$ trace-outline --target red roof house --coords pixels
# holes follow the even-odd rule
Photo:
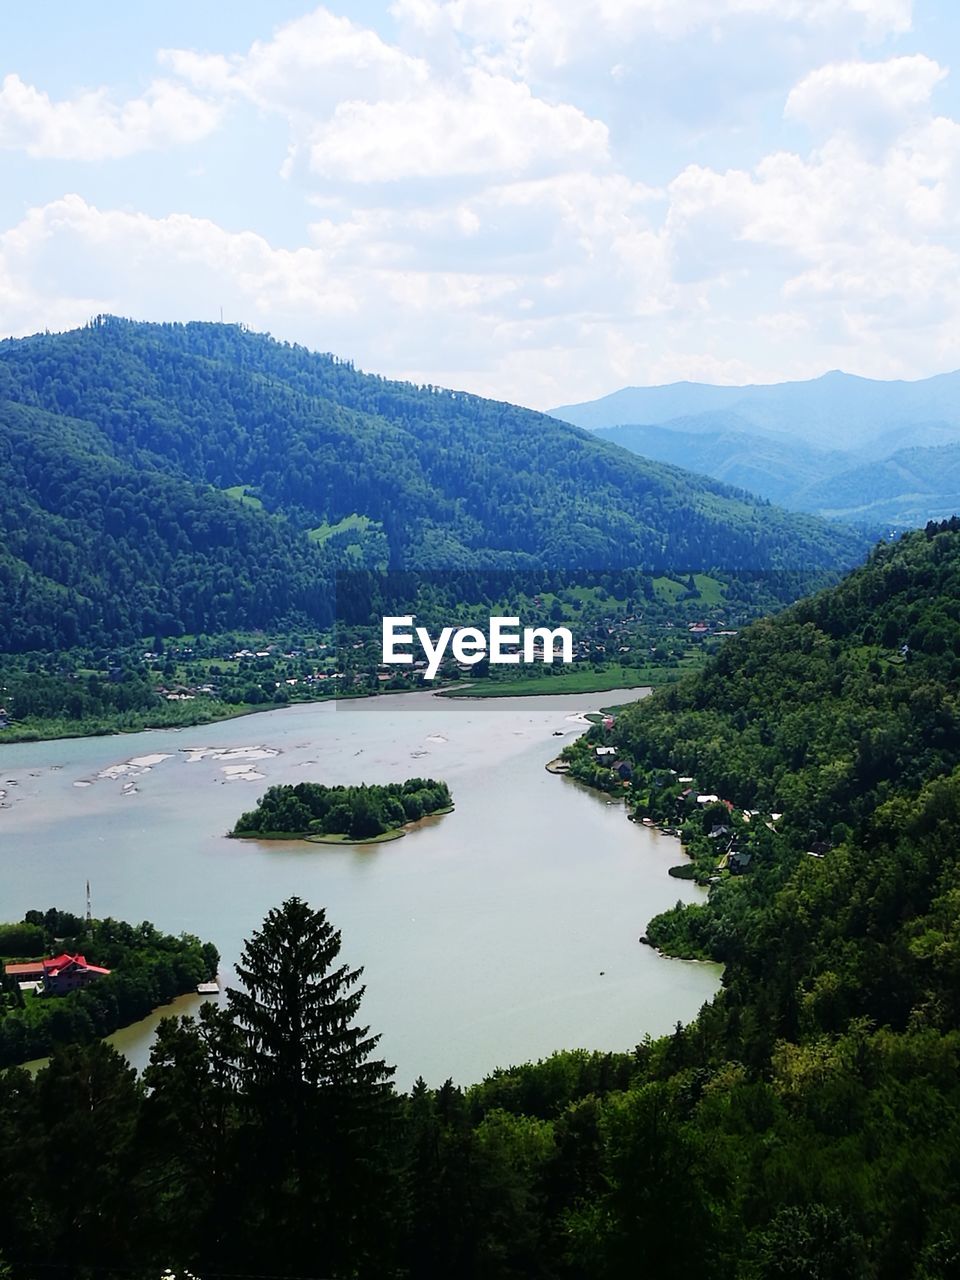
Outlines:
[[[45,991],[57,996],[86,985],[96,978],[110,974],[110,970],[99,966],[88,964],[84,956],[80,954],[72,955],[66,953],[43,961]]]
[[[12,963],[4,965],[4,974],[20,982],[42,980],[45,993],[60,995],[88,984],[92,980],[110,973],[109,969],[88,963],[83,955],[63,953],[57,956],[27,963]]]

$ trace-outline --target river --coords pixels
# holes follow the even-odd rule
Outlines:
[[[364,969],[363,1021],[383,1036],[378,1051],[397,1067],[397,1084],[405,1089],[421,1073],[429,1084],[475,1082],[494,1069],[573,1047],[623,1050],[692,1018],[718,988],[719,967],[665,959],[637,942],[651,916],[679,900],[698,901],[701,890],[666,873],[680,857],[678,841],[625,820],[622,805],[544,770],[545,763],[584,728],[582,712],[636,698],[637,692],[453,702],[422,693],[343,703],[307,704],[197,728],[0,747],[0,920],[53,905],[82,914],[86,879],[91,883],[94,915],[152,921],[166,932],[188,931],[217,944],[228,983],[243,942],[271,908],[293,893],[324,909],[343,935],[342,959]],[[334,783],[391,781],[429,775],[448,781],[457,808],[396,842],[364,847],[233,841],[224,834],[269,784],[311,780]],[[111,1037],[136,1065],[145,1064],[155,1018]],[[175,1008],[191,1012],[201,1000],[187,996]]]

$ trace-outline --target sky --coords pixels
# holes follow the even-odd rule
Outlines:
[[[351,360],[371,372],[467,390],[540,408],[594,398],[626,385],[653,385],[685,379],[733,384],[814,377],[834,368],[875,378],[918,378],[960,367],[960,7],[952,0],[361,0],[315,7],[285,0],[167,0],[162,4],[48,2],[4,7],[0,19],[0,336],[72,328],[103,312],[150,320],[227,320]]]

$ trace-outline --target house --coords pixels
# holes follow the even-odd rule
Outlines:
[[[109,975],[110,970],[99,966],[88,964],[84,956],[80,954],[73,955],[66,953],[43,961],[43,978],[45,994],[61,995],[87,985],[99,977]]]
[[[616,772],[622,781],[631,781],[633,773],[632,765],[628,762],[624,760],[617,760],[611,766],[612,770]]]
[[[598,762],[611,765],[613,761],[611,757],[615,757],[617,753],[617,749],[613,746],[600,746],[595,749]]]
[[[87,985],[92,981],[111,972],[105,968],[88,963],[82,954],[71,955],[64,953],[58,956],[31,962],[5,964],[4,969],[5,976],[14,978],[20,984],[41,984],[45,994],[60,995]]]
[[[734,851],[729,854],[728,861],[728,867],[732,875],[739,874],[748,868],[752,860],[753,854],[748,851]]]

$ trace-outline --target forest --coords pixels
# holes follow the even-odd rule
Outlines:
[[[46,911],[30,910],[19,924],[0,925],[0,960],[5,963],[31,960],[51,955],[82,953],[88,962],[112,970],[88,986],[61,996],[23,994],[14,978],[0,977],[0,1068],[49,1055],[57,1046],[88,1044],[138,1020],[176,996],[195,991],[198,984],[216,977],[219,956],[215,947],[191,935],[165,936],[148,921],[136,926],[109,918],[88,922],[70,913],[53,908]]]
[[[247,629],[369,620],[369,602],[336,577],[361,570],[448,571],[458,599],[469,599],[471,572],[552,568],[569,574],[634,568],[734,573],[830,569],[857,563],[868,545],[860,534],[812,517],[787,514],[734,488],[634,456],[542,414],[460,393],[393,382],[356,371],[352,365],[228,325],[154,325],[101,316],[82,330],[0,341],[0,612],[5,620],[0,650],[12,653]]]
[[[252,811],[242,814],[230,834],[235,837],[284,838],[342,836],[357,840],[366,840],[401,830],[407,824],[428,816],[448,812],[452,807],[451,794],[446,784],[432,779],[414,778],[399,783],[347,786],[307,782],[294,785],[279,785],[269,788]]]
[[[731,639],[697,676],[684,679],[620,715],[608,738],[635,768],[629,799],[637,814],[682,825],[705,871],[703,825],[728,824],[741,849],[752,854],[748,875],[720,876],[703,908],[675,911],[653,922],[647,935],[665,950],[742,961],[755,974],[761,963],[751,949],[768,947],[771,935],[760,930],[773,902],[792,885],[841,875],[851,897],[878,892],[883,881],[903,875],[896,852],[897,805],[921,805],[929,787],[945,788],[960,763],[960,532],[955,518],[878,546],[865,564],[839,584],[747,628]],[[603,737],[596,729],[572,750],[574,773],[591,782],[589,752]],[[728,802],[731,816],[697,812],[696,792]],[[781,815],[771,829],[764,820],[744,822],[744,811]],[[849,938],[845,944],[850,961],[857,951]],[[827,955],[826,941],[809,944]]]
[[[0,1075],[0,1194],[18,1210],[0,1218],[0,1258],[12,1280],[55,1271],[99,1280],[154,1279],[166,1268],[208,1280],[223,1276],[500,1280],[615,1280],[642,1273],[683,1280],[953,1280],[960,1254],[956,1159],[960,1122],[955,994],[926,992],[906,1021],[874,1011],[820,1007],[772,1044],[758,1034],[771,1007],[729,989],[689,1027],[625,1053],[562,1052],[535,1064],[501,1070],[471,1088],[418,1082],[407,1094],[395,1091],[390,1064],[377,1055],[378,1037],[359,1019],[363,973],[340,963],[340,935],[323,912],[293,897],[271,912],[246,944],[225,1008],[207,1004],[198,1017],[164,1021],[142,1079],[104,1043],[62,1047],[35,1077],[15,1068]],[[958,812],[955,804],[912,814],[914,824],[938,826],[937,852],[956,846]],[[946,944],[919,931],[911,939],[928,956]],[[23,1151],[37,1176],[24,1177]]]

